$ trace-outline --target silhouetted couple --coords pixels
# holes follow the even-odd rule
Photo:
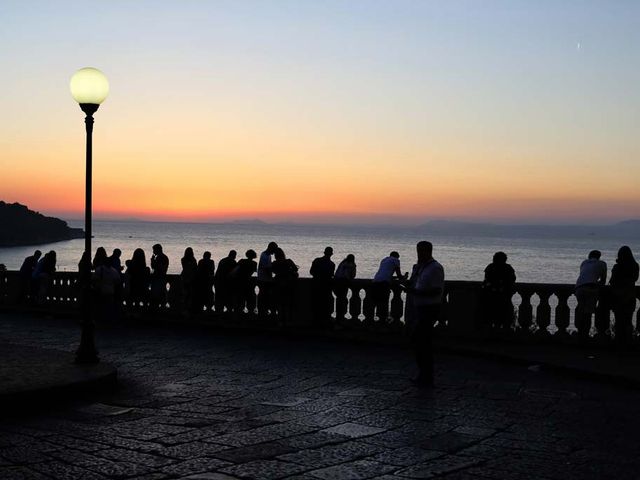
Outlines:
[[[37,304],[43,304],[47,298],[49,290],[52,284],[53,276],[56,270],[57,255],[55,251],[51,250],[38,260],[32,272],[32,283],[36,298]]]
[[[581,337],[585,338],[589,337],[592,321],[592,316],[595,312],[598,331],[605,331],[610,327],[609,308],[613,311],[615,319],[615,340],[619,345],[624,346],[630,343],[633,333],[633,315],[635,311],[637,300],[636,289],[635,285],[639,277],[639,267],[630,248],[622,245],[617,254],[616,262],[611,271],[611,277],[609,283],[609,289],[603,289],[607,276],[607,266],[605,262],[600,260],[601,254],[598,250],[594,250],[589,253],[588,259],[582,262],[579,277],[576,283],[576,297],[578,301],[578,307],[576,313],[576,326]],[[640,325],[636,325],[636,329],[640,331]]]
[[[20,280],[20,285],[18,294],[18,298],[21,302],[30,299],[34,299],[36,294],[35,282],[33,279],[33,274],[40,258],[41,258],[42,254],[41,250],[35,250],[34,254],[25,258],[19,270]]]
[[[93,305],[96,310],[98,319],[110,321],[119,318],[119,307],[122,297],[122,279],[120,273],[114,266],[113,258],[107,256],[106,250],[102,247],[98,247],[92,263],[93,275],[92,273],[91,281],[93,296]],[[84,263],[81,261],[84,269]]]

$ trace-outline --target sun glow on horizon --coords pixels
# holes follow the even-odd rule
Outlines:
[[[0,137],[1,201],[17,201],[41,212],[80,215],[84,207],[84,143],[82,115],[66,90],[69,76],[84,64],[96,65],[108,75],[111,86],[109,100],[94,116],[94,209],[95,217],[198,220],[239,218],[411,222],[432,218],[570,220],[590,222],[640,217],[640,152],[638,123],[640,73],[637,63],[639,5],[588,5],[579,11],[566,5],[533,5],[526,2],[446,5],[398,1],[370,6],[330,2],[264,5],[258,2],[221,2],[216,8],[196,2],[182,2],[179,7],[138,2],[125,8],[117,4],[103,4],[70,20],[61,7],[44,4],[40,10],[17,5],[3,6],[5,55],[1,59]]]

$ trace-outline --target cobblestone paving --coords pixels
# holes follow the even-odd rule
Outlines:
[[[102,359],[118,366],[121,388],[96,402],[80,401],[32,416],[13,419],[8,411],[0,424],[0,479],[101,479],[105,478],[168,479],[289,479],[294,480],[443,478],[449,480],[640,479],[640,392],[618,388],[487,361],[449,356],[438,357],[436,388],[430,392],[413,388],[407,380],[413,369],[409,354],[398,348],[355,345],[317,340],[289,340],[263,336],[218,334],[207,330],[133,327],[98,331]],[[77,327],[66,321],[0,316],[1,340],[73,351],[78,337]]]

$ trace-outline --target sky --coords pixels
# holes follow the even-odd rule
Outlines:
[[[640,217],[640,1],[444,1],[239,1],[1,1],[0,12],[0,200],[22,203],[46,214],[81,218],[84,207],[84,116],[69,93],[68,81],[77,68],[97,67],[109,77],[111,92],[94,117],[94,217],[197,221],[249,219],[336,223],[417,223],[440,218],[518,223],[600,223]]]

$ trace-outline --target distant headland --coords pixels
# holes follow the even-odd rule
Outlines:
[[[84,232],[81,228],[70,228],[66,222],[57,218],[45,216],[29,209],[24,205],[17,203],[8,204],[0,200],[0,247],[37,245],[85,237]]]

